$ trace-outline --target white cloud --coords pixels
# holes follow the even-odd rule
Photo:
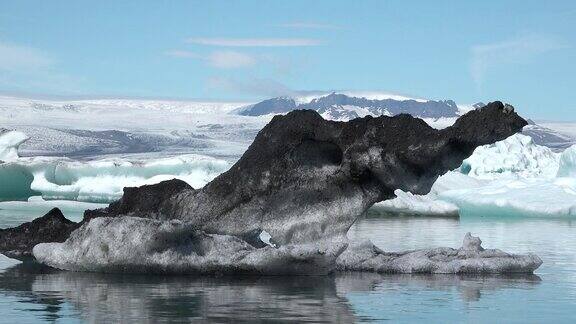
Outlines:
[[[171,50],[165,52],[165,55],[178,58],[202,60],[212,67],[223,69],[228,69],[245,68],[255,66],[258,62],[257,57],[247,54],[235,51],[215,51],[206,55],[202,55],[197,53],[184,50]]]
[[[229,69],[236,68],[241,68],[254,66],[257,62],[256,58],[250,55],[234,51],[217,51],[210,54],[207,58],[210,65],[217,68]]]
[[[40,51],[30,47],[0,42],[0,70],[9,71],[14,71],[25,70],[27,71],[46,68],[52,66],[52,61]]]
[[[290,47],[313,46],[321,45],[320,41],[316,39],[304,38],[191,38],[186,40],[186,42],[195,44],[204,45],[228,47]]]
[[[288,22],[290,23],[279,24],[278,26],[280,27],[298,29],[341,29],[341,26],[336,25],[332,24],[314,23],[312,22]]]
[[[515,64],[519,64],[528,62],[537,55],[560,49],[565,48],[566,44],[558,38],[540,35],[530,35],[516,39],[495,43],[479,45],[471,47],[471,58],[470,69],[471,75],[474,81],[480,89],[487,73],[501,66]]]

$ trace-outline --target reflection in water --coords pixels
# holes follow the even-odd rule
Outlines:
[[[28,308],[36,310],[36,315],[46,320],[67,319],[79,319],[94,322],[139,322],[148,323],[197,320],[202,321],[218,321],[249,322],[267,320],[283,321],[340,322],[348,323],[360,320],[379,319],[362,317],[357,314],[348,299],[349,295],[370,293],[381,290],[393,292],[399,303],[402,299],[402,292],[411,289],[441,291],[457,290],[462,300],[466,302],[475,302],[481,299],[483,292],[519,288],[528,289],[541,282],[538,276],[480,276],[472,277],[448,275],[381,275],[369,273],[353,273],[319,277],[215,277],[119,275],[56,271],[36,264],[19,264],[0,273],[0,293],[9,296],[16,296],[21,303],[32,305]]]

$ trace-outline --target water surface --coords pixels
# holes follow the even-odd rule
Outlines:
[[[469,231],[481,237],[486,248],[500,248],[516,253],[535,252],[545,261],[535,275],[491,276],[425,275],[383,275],[367,273],[353,273],[319,277],[220,277],[117,275],[67,272],[54,270],[34,264],[18,264],[5,258],[0,258],[0,322],[13,323],[53,322],[64,323],[89,322],[130,322],[147,323],[170,322],[266,322],[270,321],[325,322],[419,322],[460,323],[464,322],[573,323],[576,319],[576,221],[557,219],[525,219],[463,215],[459,218],[394,217],[373,212],[352,227],[348,236],[357,239],[369,239],[387,251],[444,246],[459,247],[465,233]],[[15,222],[12,218],[7,220],[12,227]],[[0,217],[0,227],[5,227]]]

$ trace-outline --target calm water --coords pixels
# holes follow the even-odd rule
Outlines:
[[[404,322],[459,323],[463,322],[572,323],[576,322],[576,221],[556,219],[504,219],[497,217],[487,218],[465,215],[458,219],[376,216],[372,213],[351,229],[350,237],[367,238],[386,250],[400,250],[438,246],[459,246],[466,231],[470,231],[482,238],[485,247],[495,247],[518,253],[532,251],[540,255],[545,262],[534,276],[490,276],[472,277],[449,275],[422,276],[416,275],[342,274],[325,277],[219,277],[115,275],[63,272],[32,265],[16,264],[5,258],[0,259],[0,323],[29,323],[42,321],[61,323],[93,322],[98,323],[127,322],[149,323],[168,322],[266,322],[273,321],[324,322],[383,321]],[[0,227],[7,227],[0,218]],[[14,218],[7,221],[12,227]]]

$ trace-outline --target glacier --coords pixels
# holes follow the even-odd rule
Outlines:
[[[469,158],[463,161],[461,167],[442,176],[435,182],[430,193],[424,196],[412,195],[405,192],[397,192],[397,198],[376,205],[389,212],[425,215],[450,215],[445,211],[454,208],[462,215],[487,216],[491,215],[525,217],[576,217],[576,145],[561,152],[555,152],[549,148],[535,144],[533,138],[520,134],[516,134],[502,141],[477,148]],[[424,208],[421,202],[426,202]]]

